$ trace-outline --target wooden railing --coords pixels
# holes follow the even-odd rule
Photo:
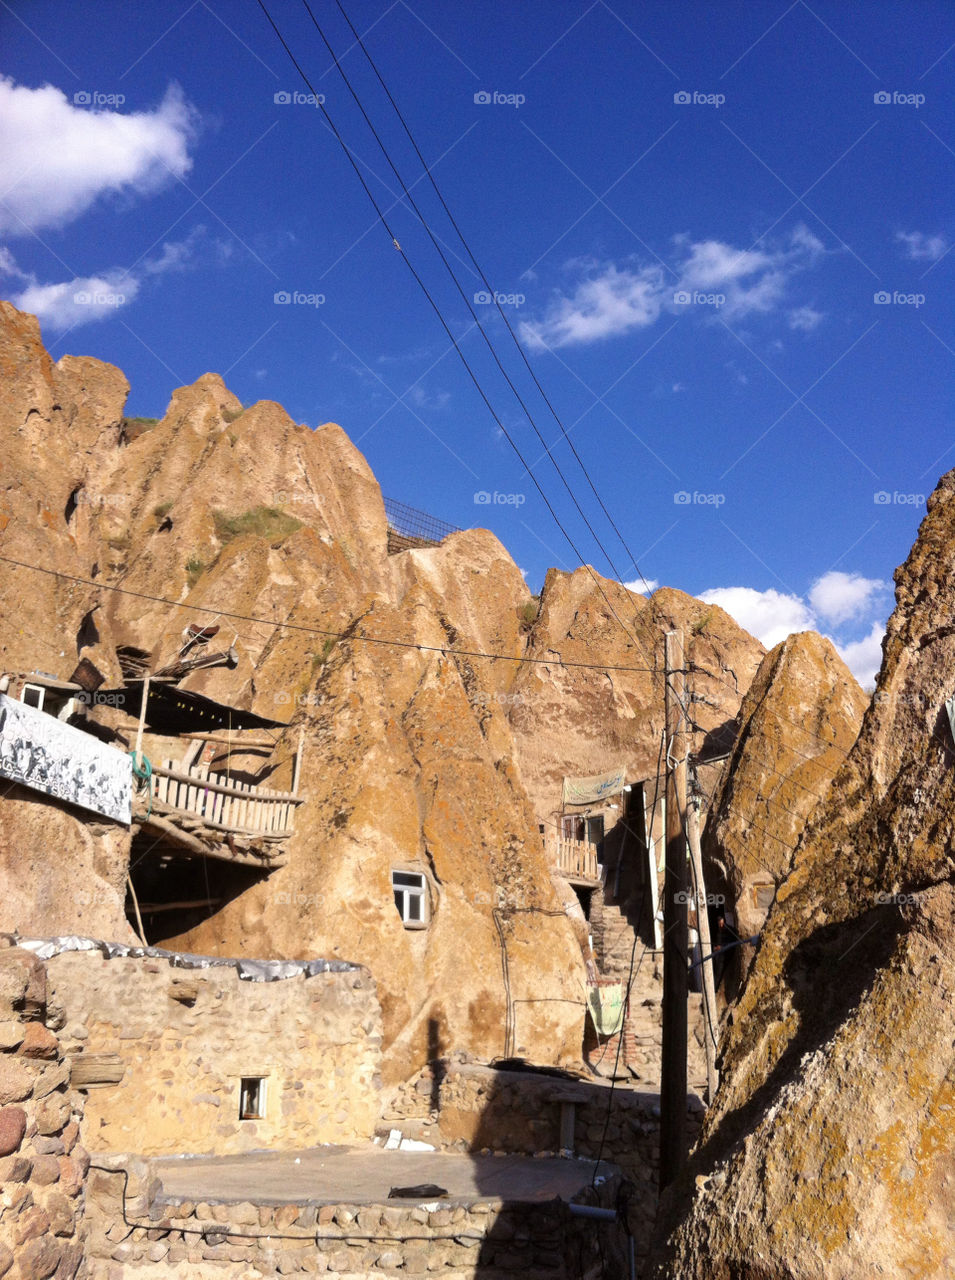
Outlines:
[[[586,842],[558,837],[550,845],[550,852],[555,859],[556,865],[561,872],[572,877],[597,881],[600,877],[596,846]]]
[[[226,775],[210,773],[207,766],[192,766],[184,769],[174,761],[168,760],[161,766],[153,765],[150,785],[153,801],[167,806],[179,813],[200,819],[205,825],[214,829],[238,834],[263,835],[277,840],[289,835],[292,827],[295,807],[304,800],[295,794],[276,791],[231,779]]]

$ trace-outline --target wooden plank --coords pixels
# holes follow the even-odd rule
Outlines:
[[[209,810],[209,817],[213,816],[211,811],[214,807],[214,791],[211,796],[208,789],[204,784],[196,787],[196,811],[199,815],[204,817]],[[209,765],[202,765],[197,768],[197,776],[201,784],[205,783],[209,776]]]
[[[211,820],[222,821],[222,804],[225,798],[221,792],[210,788],[207,793],[206,798],[205,813]],[[222,775],[217,773],[208,773],[208,780],[214,786],[218,786]]]
[[[198,854],[227,861],[239,861],[249,865],[268,867],[273,866],[272,855],[257,857],[253,855],[235,854],[225,845],[209,846],[198,840],[196,836],[177,826],[175,819],[196,820],[196,814],[180,809],[168,809],[162,814],[153,813],[144,823],[144,827],[152,827],[168,835],[171,840]],[[286,833],[266,836],[262,833],[246,829],[226,828],[216,822],[205,822],[204,826],[213,831],[226,831],[230,834],[259,839],[274,840],[284,838]]]
[[[257,795],[284,800],[297,805],[305,802],[303,797],[297,796],[290,792],[283,792],[271,791],[266,788],[252,788]],[[183,782],[187,785],[195,785],[196,777],[194,773],[186,774],[173,767],[164,768],[160,771],[166,774],[172,779]],[[239,790],[237,783],[225,784],[210,780],[205,783],[206,787],[228,794],[238,794]]]
[[[192,768],[185,772],[187,780],[184,785],[184,793],[181,789],[179,797],[179,806],[189,811],[195,813],[195,802],[196,788],[192,780],[194,776]]]

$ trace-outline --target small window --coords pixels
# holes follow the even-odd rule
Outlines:
[[[45,689],[41,686],[27,683],[23,687],[21,695],[21,700],[24,704],[39,710],[43,709]]]
[[[754,906],[758,909],[768,911],[772,905],[775,897],[776,887],[775,883],[758,882],[752,886],[752,890]]]
[[[266,1077],[243,1077],[240,1081],[239,1114],[240,1120],[259,1120],[265,1118],[266,1087]]]
[[[586,818],[586,841],[592,845],[598,845],[604,840],[604,820],[603,816]]]
[[[392,871],[392,882],[395,904],[402,921],[406,927],[424,927],[427,923],[427,889],[425,876],[419,873]]]

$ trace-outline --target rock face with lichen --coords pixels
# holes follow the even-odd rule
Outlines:
[[[888,625],[882,668],[857,741],[810,821],[764,929],[762,941],[728,1028],[721,1085],[690,1168],[668,1197],[656,1274],[678,1280],[842,1279],[876,1275],[938,1278],[955,1275],[955,1158],[952,1153],[955,1077],[952,1048],[955,1037],[955,858],[955,748],[944,705],[955,689],[955,471],[940,480],[908,560],[896,573],[896,607]]]
[[[765,656],[739,710],[739,730],[708,813],[702,842],[708,889],[724,891],[735,907],[738,932],[746,938],[758,934],[777,888],[791,870],[793,851],[810,815],[828,792],[833,777],[856,740],[868,700],[830,641],[811,631],[788,636]]]
[[[699,700],[693,704],[693,718],[703,736],[695,741],[718,737],[736,717],[741,697],[752,680],[765,650],[722,610],[671,588],[658,589],[648,600],[582,566],[571,574],[552,569],[547,574],[536,618],[530,628],[527,655],[542,661],[524,666],[515,682],[509,718],[523,778],[537,813],[547,820],[559,804],[563,775],[596,775],[624,765],[631,781],[655,777],[660,767],[660,746],[664,723],[664,635],[667,630],[683,629],[689,685]],[[606,670],[588,669],[598,655]]]
[[[736,663],[742,692],[762,649],[724,615],[677,592],[660,592],[655,605],[608,583],[641,642],[622,641],[589,575],[550,575],[539,619],[521,573],[497,539],[484,529],[454,534],[439,545],[387,554],[387,520],[380,490],[364,458],[334,423],[309,430],[269,401],[245,409],[214,374],[175,391],[163,419],[132,428],[122,417],[127,385],[119,371],[90,359],[48,358],[35,319],[0,303],[0,363],[5,389],[0,427],[2,555],[85,579],[74,582],[5,565],[0,576],[0,667],[69,677],[79,657],[90,657],[113,685],[121,679],[117,649],[135,648],[154,672],[177,656],[186,623],[218,621],[238,664],[191,672],[182,687],[287,723],[267,761],[269,787],[288,789],[300,731],[304,742],[301,796],[283,865],[267,875],[226,876],[236,869],[206,858],[208,916],[183,922],[170,910],[159,944],[219,955],[299,958],[318,955],[360,962],[376,977],[384,1016],[384,1075],[394,1081],[450,1049],[573,1064],[581,1055],[585,974],[580,945],[553,883],[537,827],[538,809],[565,772],[594,772],[624,744],[638,771],[655,759],[662,632],[668,625],[694,625],[705,664]],[[124,906],[131,833],[15,786],[0,803],[1,926],[28,934],[80,934],[134,941]],[[390,873],[404,868],[426,875],[431,919],[426,929],[404,929],[394,904]],[[633,676],[567,675],[562,659],[645,667]],[[715,722],[735,718],[740,696],[731,682],[719,708],[705,713]],[[263,757],[233,752],[232,767],[256,777]],[[530,669],[521,663],[528,653],[549,659]]]

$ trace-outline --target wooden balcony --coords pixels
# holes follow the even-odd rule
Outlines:
[[[283,842],[292,834],[296,806],[304,802],[301,796],[239,781],[225,774],[211,772],[206,765],[186,766],[174,760],[164,760],[162,765],[153,765],[147,794],[145,788],[134,797],[134,815],[153,838],[149,849],[157,854],[194,854],[269,871],[284,864]]]
[[[546,843],[547,851],[552,863],[562,876],[572,883],[577,883],[593,887],[600,883],[600,868],[597,858],[597,847],[587,842],[555,836],[548,838]]]
[[[150,784],[153,802],[174,813],[200,819],[207,828],[239,835],[264,837],[270,840],[282,840],[291,835],[295,809],[304,800],[293,793],[276,791],[231,779],[228,775],[211,773],[207,766],[192,766],[185,769],[168,759],[162,766],[153,766]]]

